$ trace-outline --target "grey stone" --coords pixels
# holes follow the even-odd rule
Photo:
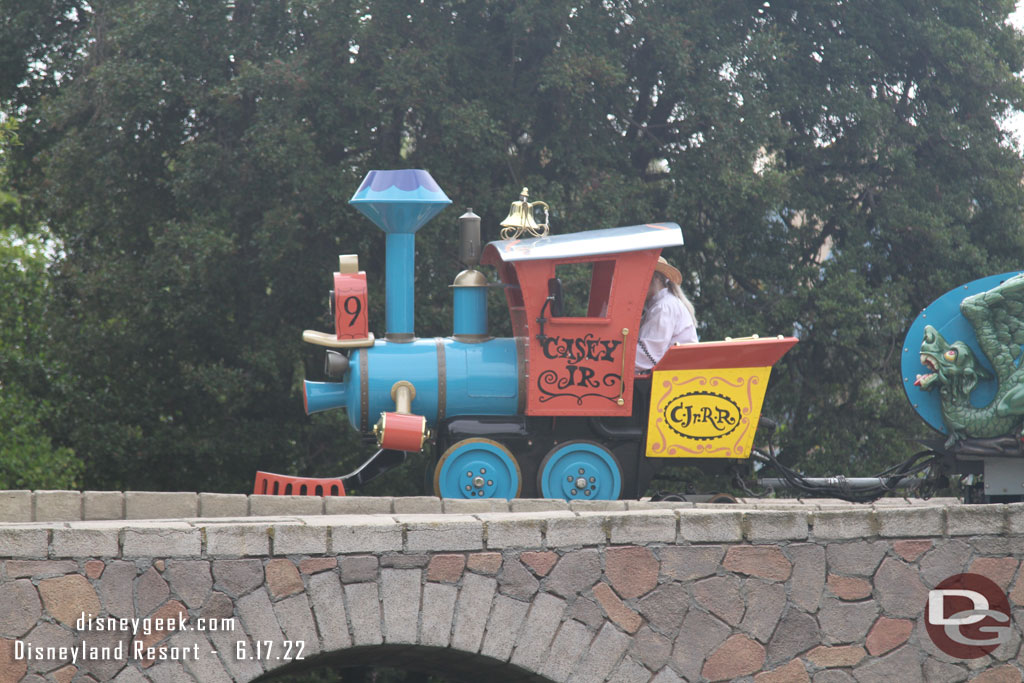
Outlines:
[[[231,596],[238,597],[245,594],[264,583],[264,569],[261,561],[256,559],[241,559],[239,560],[215,560],[212,564],[213,575],[216,587]]]
[[[126,559],[137,558],[143,559],[157,557],[167,557],[174,556],[182,558],[192,557],[199,558],[202,552],[202,534],[200,529],[191,527],[184,523],[167,521],[156,525],[146,525],[138,524],[125,528],[123,534],[122,557]]]
[[[214,649],[218,652],[217,656],[233,679],[237,681],[248,681],[254,679],[263,674],[263,666],[256,660],[247,657],[254,652],[252,645],[245,631],[240,619],[235,619],[233,630],[212,631],[207,634]],[[245,656],[238,657],[240,648]]]
[[[826,551],[822,546],[814,544],[797,544],[787,547],[786,551],[793,565],[791,577],[791,600],[799,607],[810,613],[817,612],[826,579]]]
[[[87,520],[119,520],[125,518],[124,503],[124,493],[119,491],[85,491],[82,495],[82,519]]]
[[[347,612],[351,621],[353,641],[354,646],[369,645],[380,645],[383,641],[379,598],[377,584],[372,583],[345,584],[344,589],[346,601]]]
[[[945,508],[948,536],[966,536],[1004,534],[1007,527],[1007,506],[999,504],[950,506]]]
[[[433,515],[442,513],[443,509],[441,499],[433,496],[408,496],[410,497],[393,498],[393,508],[395,514],[416,514]]]
[[[715,576],[696,582],[693,586],[694,600],[702,607],[732,626],[737,626],[743,618],[745,606],[740,594],[740,580],[735,576]]]
[[[199,632],[183,632],[172,637],[166,645],[172,648],[178,648],[179,652],[189,651],[198,652],[198,657],[187,656],[182,658],[181,662],[188,673],[198,681],[214,683],[231,683],[232,678],[218,658],[210,654],[213,649],[209,640]],[[152,680],[152,675],[150,671],[148,680]]]
[[[553,593],[567,598],[586,590],[595,584],[601,577],[602,570],[599,556],[597,550],[591,549],[583,549],[568,552],[561,557],[549,574],[544,583],[544,588]]]
[[[436,583],[428,583],[423,586],[423,598],[422,619],[419,642],[423,645],[442,647],[448,647],[451,641],[451,633],[458,590],[455,586]]]
[[[475,653],[479,651],[493,600],[497,589],[497,581],[492,578],[474,574],[466,574],[457,600],[451,644],[452,648]]]
[[[590,683],[594,681],[603,681],[612,671],[629,645],[629,637],[607,622],[601,629],[593,640],[588,651],[570,677],[570,683]],[[609,678],[614,681],[628,680],[624,671],[624,676]]]
[[[491,613],[488,619],[483,643],[480,650],[481,654],[500,661],[507,661],[510,656],[521,627],[529,608],[529,603],[507,597],[499,594],[495,597]]]
[[[662,585],[639,601],[638,606],[639,611],[653,629],[669,637],[675,637],[687,614],[689,606],[689,595],[686,588],[681,584],[675,582]]]
[[[338,516],[329,518],[333,553],[344,554],[359,554],[401,551],[403,544],[403,526],[392,519],[367,515],[352,515],[350,516]]]
[[[379,565],[377,557],[373,556],[354,556],[350,557],[344,556],[339,559],[339,567],[342,583],[359,583],[371,581],[376,581],[378,577]]]
[[[607,543],[607,535],[602,523],[604,518],[600,515],[590,514],[582,514],[578,515],[570,512],[553,512],[545,515],[546,521],[545,543],[548,548],[566,548],[595,545],[601,545]]]
[[[250,557],[270,555],[270,534],[271,528],[264,523],[244,524],[210,524],[204,527],[206,538],[207,556],[213,558]]]
[[[835,669],[816,672],[812,680],[815,683],[855,683],[854,677],[846,671]]]
[[[844,602],[831,597],[824,597],[822,603],[818,618],[822,634],[822,642],[826,644],[836,644],[855,643],[863,641],[878,615],[878,605],[872,600],[854,603]]]
[[[886,538],[900,538],[935,537],[942,536],[945,530],[945,508],[938,506],[912,508],[882,508],[876,509],[876,517],[880,536]]]
[[[198,494],[191,492],[175,492],[125,491],[124,498],[126,519],[169,519],[196,518],[198,511]]]
[[[199,515],[203,518],[247,517],[249,509],[249,496],[244,494],[208,493],[199,493]]]
[[[131,633],[123,631],[83,632],[73,639],[69,632],[52,624],[43,623],[25,639],[34,643],[59,647],[86,642],[88,646],[100,648],[99,652],[103,653],[105,648],[111,648],[105,651],[112,656],[79,661],[83,669],[100,681],[109,680],[124,666],[125,660],[113,656],[120,645],[126,657],[130,657],[132,638]],[[48,665],[44,663],[40,670],[49,670],[59,664],[55,663]],[[43,633],[47,634],[45,638],[41,637]]]
[[[725,547],[712,545],[706,546],[665,547],[658,549],[657,553],[661,560],[661,574],[672,580],[685,581],[706,577],[716,573],[725,554]]]
[[[564,683],[576,668],[580,658],[593,638],[593,634],[585,625],[576,621],[570,620],[562,623],[551,645],[550,651],[541,668],[540,674],[558,683]]]
[[[924,663],[923,668],[924,681],[942,681],[948,683],[956,683],[967,680],[969,675],[968,671],[963,668],[950,663],[942,662],[932,658],[927,658]]]
[[[279,625],[275,612],[266,592],[262,589],[252,592],[237,600],[236,604],[238,615],[246,632],[253,641],[270,641],[279,647],[285,639]],[[262,664],[269,669],[275,655],[271,647],[271,651],[261,650],[259,659]]]
[[[525,518],[521,515],[503,514],[484,514],[479,516],[485,525],[488,548],[498,550],[508,548],[521,549],[538,548],[543,546],[543,532],[545,525],[545,520],[541,518]]]
[[[181,683],[182,681],[191,682],[195,681],[191,674],[186,672],[181,662],[172,660],[162,662],[155,665],[148,671],[149,680],[153,683]]]
[[[314,515],[320,515],[323,511],[323,498],[318,496],[292,495],[252,495],[249,499],[250,516],[272,517],[277,516]]]
[[[53,557],[116,557],[120,556],[119,539],[119,531],[115,528],[86,528],[84,521],[65,528],[54,528],[52,536]]]
[[[609,512],[607,511],[619,512],[627,510],[627,501],[623,500],[573,500],[568,502],[570,510],[577,512]]]
[[[673,668],[688,680],[699,680],[703,664],[707,656],[730,636],[731,629],[719,620],[699,610],[690,610],[684,620],[678,636],[675,640],[671,659]]]
[[[537,513],[560,512],[566,512],[570,509],[568,502],[564,500],[546,499],[523,499],[517,498],[509,501],[511,512],[520,513]]]
[[[79,491],[57,490],[36,490],[33,497],[34,520],[38,522],[51,521],[76,521],[82,519],[82,495]]]
[[[326,496],[324,500],[324,515],[348,515],[352,514],[361,515],[388,514],[393,512],[392,505],[393,498],[387,497],[348,496]]]
[[[66,574],[79,573],[79,567],[78,562],[71,560],[10,560],[5,563],[7,579],[30,578],[34,579],[60,577]]]
[[[148,615],[165,602],[169,596],[169,588],[167,583],[155,568],[151,567],[136,580],[136,603],[140,616]]]
[[[918,571],[899,560],[892,557],[887,557],[876,572],[874,579],[874,594],[886,615],[896,617],[910,617],[915,618],[923,612],[928,596],[928,590],[921,581]]]
[[[874,510],[866,509],[859,509],[847,510],[821,510],[813,513],[813,530],[814,538],[819,541],[849,540],[869,538],[877,534],[877,523]]]
[[[483,550],[483,522],[473,517],[465,515],[420,515],[395,518],[406,527],[406,552],[429,552],[441,549],[449,551],[468,550]]]
[[[187,561],[169,560],[164,575],[174,593],[190,608],[197,608],[204,603],[212,588],[212,581],[209,561]]]
[[[939,543],[919,559],[920,575],[926,586],[933,587],[950,576],[966,571],[970,557],[970,546],[964,541],[958,539]]]
[[[212,620],[219,620],[232,617],[234,613],[234,603],[226,594],[219,592],[213,592],[205,602],[201,608],[199,616],[207,621]]]
[[[678,683],[682,680],[671,668],[665,668],[660,671],[651,679],[650,683]]]
[[[564,601],[546,593],[540,593],[534,600],[527,615],[525,623],[521,630],[511,657],[511,663],[529,670],[536,671],[548,652],[550,645],[564,613],[565,605]]]
[[[3,548],[3,555],[8,558],[46,558],[48,554],[49,538],[49,531],[45,528],[29,527],[25,528],[15,527],[0,528],[0,548]],[[2,501],[4,492],[0,492],[0,501]],[[0,510],[0,520],[3,519],[2,510]]]
[[[526,569],[518,559],[511,557],[505,557],[498,578],[501,593],[517,599],[528,600],[538,591],[540,583],[530,571]]]
[[[442,506],[444,514],[475,514],[498,513],[508,513],[510,509],[509,500],[500,498],[490,498],[486,499],[442,499]]]
[[[33,509],[32,500],[32,492],[28,490],[9,490],[0,492],[0,522],[8,523],[31,522]]]
[[[307,589],[315,618],[322,640],[323,650],[330,651],[350,647],[352,642],[348,629],[343,590],[337,575],[332,572],[322,572],[310,577]]]
[[[924,683],[925,680],[919,654],[913,647],[903,646],[892,653],[860,665],[854,669],[854,676],[857,681],[869,682],[882,681],[900,681],[900,683]]]
[[[826,548],[826,555],[829,571],[838,574],[852,576],[872,576],[889,548],[886,541],[856,541],[848,543],[829,543]]]
[[[23,636],[35,626],[42,614],[42,604],[36,589],[30,580],[25,579],[0,583],[0,636],[15,638]]]
[[[814,618],[800,611],[791,608],[781,619],[767,647],[767,661],[771,664],[784,663],[793,659],[798,655],[821,643],[821,636],[817,623]]]
[[[567,606],[566,615],[566,619],[574,619],[579,621],[596,630],[602,627],[605,623],[605,616],[603,611],[596,603],[589,599],[583,597],[579,597]]]
[[[302,642],[303,656],[312,656],[320,652],[319,639],[309,601],[305,593],[301,593],[272,604],[279,625],[286,637],[296,647],[300,647],[296,644]],[[287,654],[282,651],[281,656]]]
[[[421,571],[413,569],[382,569],[381,574],[381,587],[384,641],[388,643],[415,643],[417,638],[417,628],[421,598]]]
[[[147,683],[150,679],[133,667],[130,666],[123,669],[112,679],[113,683]],[[226,679],[218,679],[222,681]]]
[[[385,568],[409,569],[416,568],[422,568],[428,566],[431,556],[425,553],[415,554],[388,553],[380,557],[380,567]]]
[[[631,658],[627,656],[622,659],[607,680],[617,683],[647,683],[650,679],[651,675],[649,671]],[[580,683],[585,679],[578,679]]]
[[[610,543],[618,544],[674,543],[677,538],[678,521],[676,512],[672,510],[644,510],[618,513],[612,512],[607,514],[608,526],[610,533]]]
[[[764,644],[768,642],[778,623],[786,603],[786,593],[783,585],[776,583],[767,583],[752,579],[748,579],[743,588],[746,599],[747,610],[739,627]]]
[[[632,656],[640,661],[648,668],[653,671],[659,671],[669,659],[672,652],[672,640],[653,631],[646,624],[635,633],[630,651]]]
[[[273,554],[277,556],[286,555],[320,555],[328,552],[328,537],[329,527],[324,524],[322,518],[314,518],[310,523],[300,524],[275,524],[273,528]]]
[[[133,563],[120,561],[112,561],[107,564],[102,575],[102,580],[97,583],[99,596],[103,607],[109,615],[120,618],[130,618],[135,617],[133,584],[137,574],[137,568]]]
[[[808,536],[809,525],[808,520],[809,512],[805,510],[760,510],[745,514],[746,532],[746,538],[752,542],[765,542],[791,540],[805,540]]]
[[[693,543],[715,543],[726,542],[737,543],[743,541],[743,512],[735,510],[684,509],[677,512],[679,516],[679,539]]]

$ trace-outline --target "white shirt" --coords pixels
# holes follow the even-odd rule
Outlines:
[[[636,359],[636,368],[638,372],[648,373],[662,357],[671,345],[679,343],[693,343],[698,341],[694,319],[680,300],[673,295],[669,289],[665,288],[657,292],[644,310],[639,332]]]

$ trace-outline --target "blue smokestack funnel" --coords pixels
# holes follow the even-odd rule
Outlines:
[[[390,341],[411,341],[413,337],[414,309],[414,266],[415,256],[414,233],[451,202],[427,171],[415,169],[401,170],[370,170],[350,201],[353,206],[370,219],[386,233],[386,330]]]

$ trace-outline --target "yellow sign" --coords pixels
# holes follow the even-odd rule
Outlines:
[[[771,368],[767,367],[665,370],[653,372],[646,457],[707,458],[749,458]]]

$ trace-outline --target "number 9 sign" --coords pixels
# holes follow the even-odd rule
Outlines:
[[[364,339],[369,337],[367,307],[367,286],[365,270],[353,273],[334,272],[334,305],[336,334],[338,339]]]

